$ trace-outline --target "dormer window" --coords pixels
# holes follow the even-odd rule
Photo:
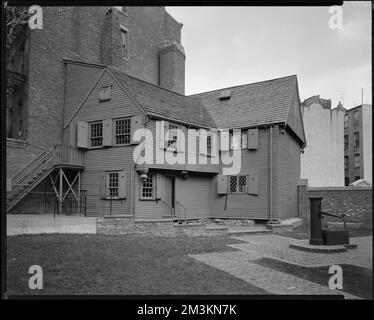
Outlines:
[[[231,90],[224,90],[220,92],[219,96],[219,100],[227,100],[231,98]]]

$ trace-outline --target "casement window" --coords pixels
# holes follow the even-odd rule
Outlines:
[[[349,145],[348,139],[348,135],[344,135],[344,149],[348,149]]]
[[[207,137],[207,155],[210,156],[212,155],[212,136],[208,134]]]
[[[354,166],[355,168],[359,168],[360,166],[360,154],[355,154],[354,157]]]
[[[229,192],[232,193],[246,193],[247,191],[247,176],[245,175],[239,175],[237,176],[230,176],[229,179]]]
[[[95,147],[102,146],[103,142],[103,125],[102,121],[98,122],[92,123],[90,125],[90,137],[91,147]]]
[[[354,132],[354,147],[359,147],[359,132]]]
[[[345,114],[344,119],[344,128],[347,128],[348,126],[348,114]]]
[[[180,126],[173,124],[169,124],[168,134],[167,141],[167,149],[174,151],[177,151],[178,137],[178,130],[182,129],[180,127]]]
[[[350,157],[346,156],[344,158],[344,169],[347,170],[349,169],[349,158]]]
[[[125,119],[121,119],[115,120],[115,127],[114,132],[115,144],[118,145],[130,144],[131,138],[131,118],[127,118]]]
[[[141,187],[141,195],[140,195],[142,199],[153,199],[154,197],[154,191],[155,187],[154,178],[153,174],[149,173],[148,172],[148,176],[146,179],[142,180]]]
[[[128,29],[122,26],[121,26],[120,30],[121,30],[122,49],[122,55],[123,59],[128,60],[129,55],[129,51],[128,47],[129,43],[128,38]]]
[[[102,175],[100,187],[101,198],[106,200],[121,199],[125,199],[126,197],[127,190],[126,172],[122,170],[123,171],[112,171],[102,172]]]
[[[118,198],[119,190],[119,173],[117,172],[109,172],[107,176],[108,180],[108,189],[109,197],[112,198]]]

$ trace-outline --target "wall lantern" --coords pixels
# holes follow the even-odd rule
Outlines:
[[[188,171],[182,171],[181,174],[183,179],[187,179],[188,175],[189,175]]]

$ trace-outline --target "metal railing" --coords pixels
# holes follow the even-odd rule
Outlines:
[[[163,199],[161,199],[161,201],[164,205],[165,203],[169,209],[171,213],[172,218],[175,219],[175,209],[168,203]]]
[[[186,209],[180,202],[176,200],[175,203],[182,207],[184,210],[184,218],[186,224],[187,222],[187,218],[186,214],[187,210]]]

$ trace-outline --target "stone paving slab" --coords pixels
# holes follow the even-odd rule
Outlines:
[[[364,237],[351,238],[351,243],[357,244],[357,249],[348,250],[347,252],[325,254],[310,252],[306,252],[290,248],[288,244],[293,243],[297,244],[303,242],[303,240],[293,239],[288,237],[276,235],[254,235],[252,236],[233,236],[232,238],[247,242],[245,243],[229,245],[229,246],[252,254],[253,251],[260,253],[262,256],[289,263],[306,267],[316,267],[337,264],[350,264],[372,269],[372,236]]]
[[[269,268],[258,265],[251,261],[261,258],[261,254],[254,251],[239,252],[241,251],[232,251],[234,252],[212,253],[193,255],[189,255],[197,260],[213,267],[229,273],[236,277],[241,279],[270,293],[284,295],[290,294],[295,295],[329,295],[333,294],[342,295],[347,299],[362,299],[358,297],[339,290],[331,290],[327,285],[325,286],[306,280]]]

